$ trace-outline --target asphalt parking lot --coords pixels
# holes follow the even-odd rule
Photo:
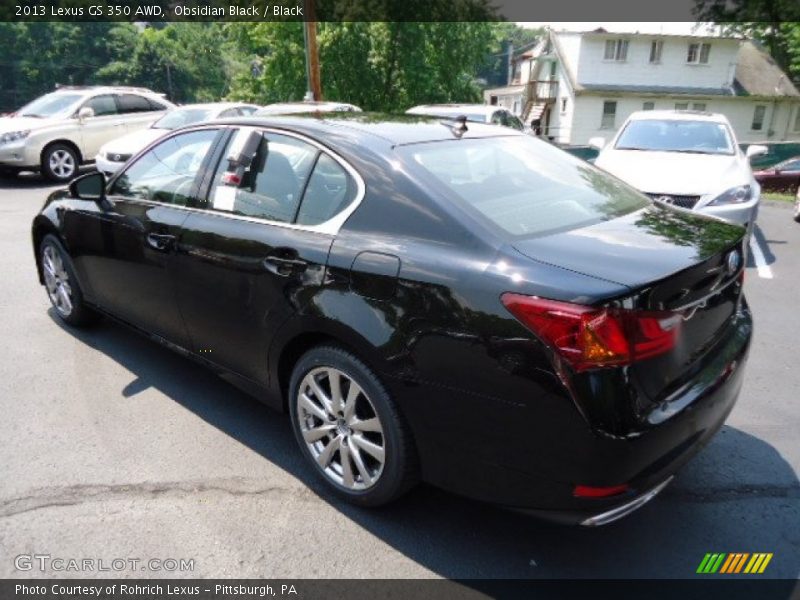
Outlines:
[[[44,554],[61,558],[128,559],[194,559],[193,572],[120,570],[118,576],[456,578],[691,578],[706,552],[774,552],[765,576],[795,579],[800,572],[800,434],[800,372],[798,308],[800,273],[800,226],[792,221],[790,205],[764,204],[756,233],[761,257],[747,269],[746,290],[757,323],[743,394],[723,430],[657,500],[622,522],[595,530],[557,526],[422,486],[391,507],[372,511],[350,507],[329,496],[302,462],[286,418],[236,390],[211,373],[117,325],[105,322],[83,333],[60,326],[35,275],[29,224],[50,188],[37,178],[0,182],[0,330],[4,335],[0,363],[0,577],[85,576],[93,573],[18,571],[13,558],[21,554]]]

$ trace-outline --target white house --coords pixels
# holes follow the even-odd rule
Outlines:
[[[752,42],[736,38],[638,34],[618,34],[598,30],[590,32],[549,32],[539,44],[513,61],[511,85],[484,91],[486,103],[503,105],[520,115],[526,123],[540,124],[542,133],[560,144],[583,145],[592,137],[610,138],[633,111],[658,109],[687,109],[723,113],[730,120],[741,142],[800,140],[800,93],[772,58]]]

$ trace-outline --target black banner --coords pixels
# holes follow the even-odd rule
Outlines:
[[[0,599],[71,600],[95,599],[110,600],[250,600],[266,598],[277,598],[303,600],[333,599],[356,600],[431,598],[438,600],[476,600],[486,598],[513,599],[519,598],[532,599],[602,598],[659,600],[663,599],[700,600],[772,600],[798,598],[797,581],[761,579],[746,576],[736,579],[699,578],[690,580],[372,580],[345,579],[329,580],[246,580],[226,579],[204,580],[101,580],[79,579],[39,580],[0,580]]]

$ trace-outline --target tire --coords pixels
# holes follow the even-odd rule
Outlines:
[[[64,322],[72,326],[79,327],[87,325],[94,321],[96,314],[85,304],[83,294],[75,274],[71,260],[69,256],[58,239],[53,234],[47,234],[43,239],[39,248],[39,253],[45,284],[45,289],[58,317]]]
[[[56,143],[47,147],[42,154],[41,171],[45,177],[52,181],[59,183],[65,183],[70,181],[78,175],[80,165],[79,158],[75,150],[69,145],[61,143]]]
[[[363,362],[349,352],[333,346],[318,346],[305,353],[295,365],[289,385],[289,407],[294,433],[302,452],[324,482],[340,497],[358,506],[377,507],[393,501],[410,489],[418,480],[418,461],[410,430],[380,380]],[[334,392],[330,383],[338,379],[339,393]]]

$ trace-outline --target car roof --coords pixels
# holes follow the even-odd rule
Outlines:
[[[299,132],[322,139],[329,139],[333,136],[354,137],[375,142],[380,140],[393,146],[436,141],[495,137],[524,136],[522,132],[487,124],[468,122],[465,131],[459,136],[456,122],[422,116],[408,115],[391,115],[376,113],[333,112],[302,115],[282,116],[253,116],[219,120],[214,122],[228,124],[282,128]]]
[[[241,102],[216,102],[212,103],[202,103],[184,104],[178,105],[172,110],[189,109],[223,110],[228,108],[246,106],[254,107],[257,105]]]
[[[460,112],[479,113],[488,116],[499,110],[503,109],[503,107],[494,105],[474,104],[463,103],[457,104],[433,104],[416,106],[407,110],[406,114],[421,114],[438,115],[443,114],[454,115]]]
[[[147,88],[127,86],[59,86],[50,93],[71,93],[94,94],[100,92],[124,92],[160,96],[164,95]]]
[[[722,123],[729,123],[723,114],[702,111],[688,110],[650,110],[648,111],[638,111],[631,114],[628,120],[670,120],[703,121]]]
[[[319,111],[332,111],[343,108],[349,110],[354,109],[361,112],[360,107],[347,103],[328,101],[304,101],[300,102],[295,102],[275,103],[266,105],[259,108],[259,110],[267,114],[277,114],[284,109],[290,112],[298,112],[306,111],[310,112]]]

